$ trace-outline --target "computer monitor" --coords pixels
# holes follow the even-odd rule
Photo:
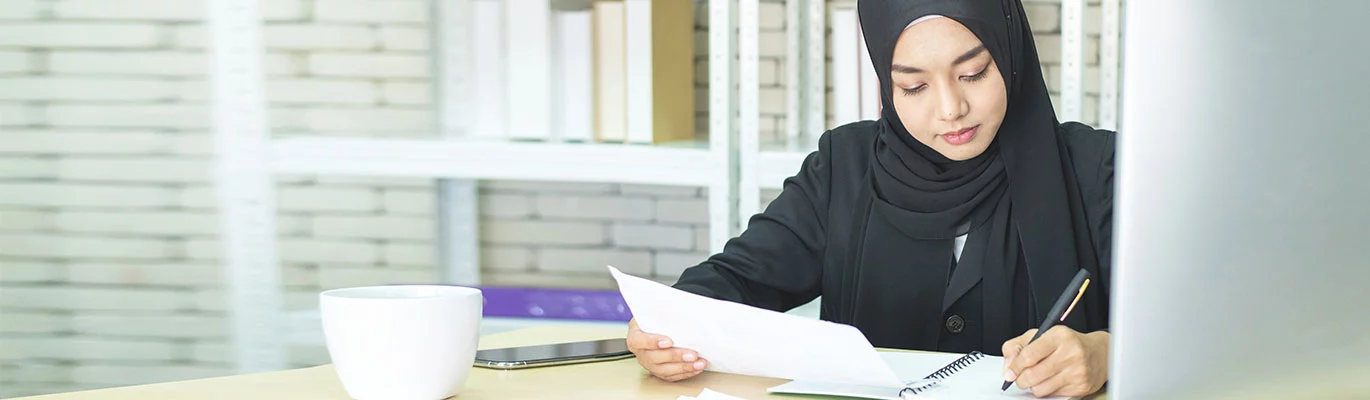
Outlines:
[[[1115,199],[1115,272],[1112,278],[1110,399],[1257,398],[1370,398],[1370,33],[1370,0],[1130,0],[1124,10],[1124,60]]]

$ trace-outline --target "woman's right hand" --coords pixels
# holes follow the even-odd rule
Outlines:
[[[626,339],[628,348],[635,354],[638,362],[654,376],[664,380],[673,382],[693,377],[704,371],[708,362],[700,358],[693,350],[673,347],[673,342],[666,336],[647,333],[641,330],[634,319],[629,321],[629,328]]]

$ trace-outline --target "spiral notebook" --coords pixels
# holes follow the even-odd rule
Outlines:
[[[1035,399],[1030,392],[1014,387],[1001,392],[1003,358],[976,352],[964,355],[927,353],[881,352],[881,357],[910,385],[902,388],[854,385],[815,381],[794,381],[767,389],[769,393],[814,395],[896,400],[905,399],[958,399]]]

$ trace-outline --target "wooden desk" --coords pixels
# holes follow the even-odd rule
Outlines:
[[[786,382],[786,380],[709,372],[683,382],[669,383],[653,378],[631,358],[618,361],[513,371],[502,371],[474,368],[457,400],[510,399],[675,399],[680,395],[696,396],[705,387],[731,395],[750,399],[798,397],[776,395],[768,397],[764,389]],[[331,365],[258,374],[232,376],[31,397],[24,400],[131,400],[160,399],[349,400]],[[484,336],[480,340],[481,349],[625,337],[622,329],[606,328],[546,326]],[[1104,400],[1101,396],[1092,396],[1089,400]]]

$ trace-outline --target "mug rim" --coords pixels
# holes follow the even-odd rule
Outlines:
[[[483,294],[479,288],[455,285],[417,284],[397,284],[395,285],[378,285],[331,289],[320,292],[319,297],[326,298],[356,300],[387,301],[417,301],[457,297],[479,296]],[[383,297],[347,295],[354,292],[369,292],[386,289],[395,289],[398,288],[430,288],[435,289],[434,295],[411,297]]]

